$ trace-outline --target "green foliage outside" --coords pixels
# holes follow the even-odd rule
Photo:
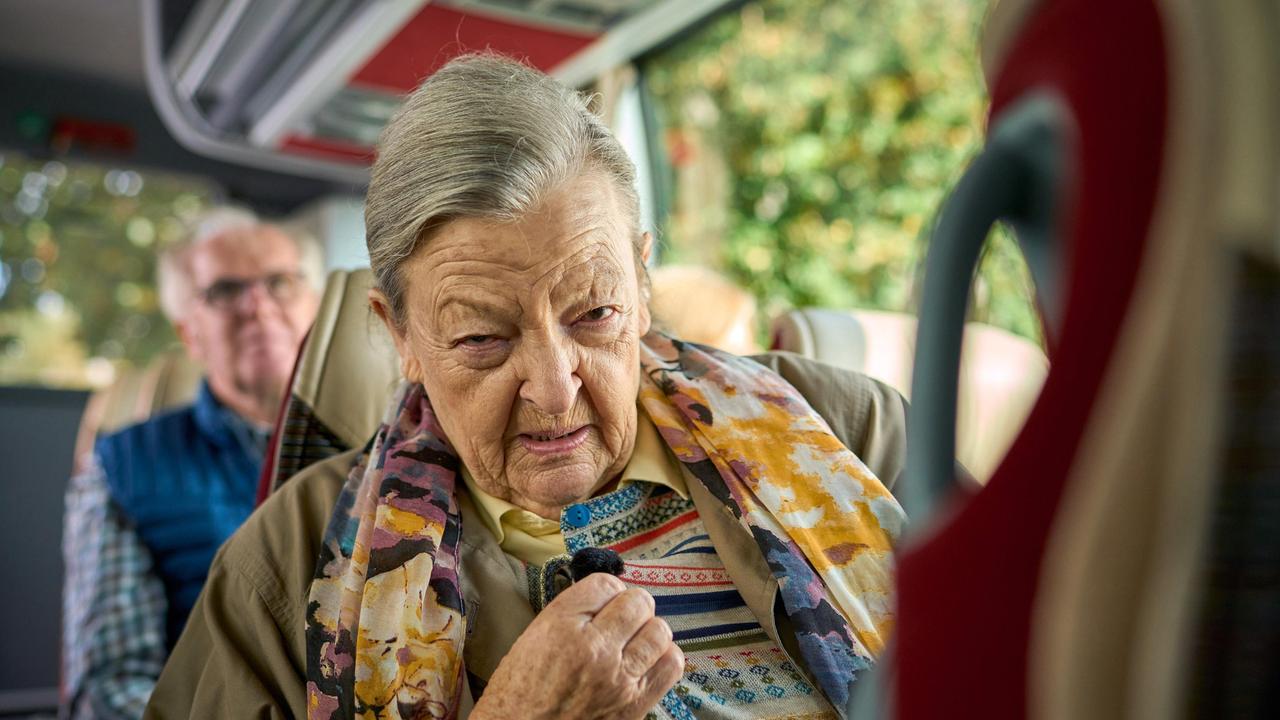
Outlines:
[[[753,292],[767,318],[795,306],[856,307],[905,311],[913,308],[930,224],[947,191],[982,145],[986,97],[976,47],[987,0],[853,0],[762,0],[719,19],[652,60],[644,68],[666,140],[671,167],[668,220],[663,230],[664,262],[690,262],[717,268]],[[1002,232],[993,236],[977,278],[970,317],[1037,340],[1040,334],[1026,269],[1012,238]]]
[[[166,174],[117,169],[88,164],[46,161],[9,153],[0,155],[0,383],[80,387],[108,384],[120,364],[140,365],[177,340],[160,310],[154,280],[157,248],[182,236],[184,222],[208,206],[212,189],[202,182]]]

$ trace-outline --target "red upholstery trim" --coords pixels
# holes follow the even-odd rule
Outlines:
[[[333,139],[319,138],[294,133],[286,136],[280,143],[281,149],[303,155],[310,155],[353,164],[372,164],[375,156],[374,148]]]
[[[429,2],[351,79],[353,83],[398,92],[409,92],[454,56],[469,51],[492,50],[527,60],[533,66],[548,72],[594,41],[596,36],[517,23],[478,13],[470,13]]]
[[[290,375],[289,385],[282,397],[271,437],[260,473],[256,495],[255,507],[262,504],[271,491],[275,474],[277,461],[283,428],[283,422],[289,406],[293,389],[296,385],[303,355],[310,333],[309,328],[299,347]]]
[[[1163,150],[1166,104],[1165,48],[1160,19],[1152,0],[1046,0],[1025,26],[994,86],[992,117],[1029,90],[1048,87],[1059,92],[1073,110],[1078,128],[1074,188],[1068,216],[1067,312],[1048,378],[1024,429],[986,488],[946,521],[930,539],[904,552],[900,562],[894,703],[899,718],[977,717],[1018,718],[1027,716],[1027,665],[1031,616],[1048,533],[1128,307],[1145,246],[1157,192]]]

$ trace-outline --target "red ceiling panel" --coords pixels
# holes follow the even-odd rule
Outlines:
[[[280,145],[281,149],[295,154],[315,156],[357,164],[371,164],[374,158],[374,150],[369,147],[333,139],[311,137],[295,133],[286,136]]]
[[[352,79],[351,84],[377,88],[397,92],[408,92],[452,57],[465,52],[490,49],[520,58],[545,71],[550,70],[595,40],[597,36],[520,24],[483,15],[471,14],[429,3],[401,29]]]

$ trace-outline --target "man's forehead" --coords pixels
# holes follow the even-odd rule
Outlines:
[[[300,255],[297,245],[281,231],[273,227],[264,225],[233,230],[208,238],[191,249],[189,257],[193,276],[199,281],[210,281],[223,276],[254,276],[274,270],[297,270],[300,263]]]

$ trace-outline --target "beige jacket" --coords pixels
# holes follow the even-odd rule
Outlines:
[[[305,718],[305,619],[307,599],[322,536],[357,449],[307,468],[270,497],[223,546],[214,560],[203,591],[158,682],[146,712],[147,718]],[[905,402],[894,389],[856,373],[833,368],[786,353],[772,353],[754,358],[779,373],[805,396],[846,446],[892,489],[905,461]],[[520,562],[504,554],[478,517],[470,501],[461,493],[462,527],[460,580],[474,629],[465,647],[468,672],[486,680],[534,615],[519,590],[526,581]],[[777,606],[777,584],[752,538],[722,505],[686,472],[690,493],[717,551],[745,601],[770,636],[797,659],[793,636]],[[470,693],[464,693],[463,718],[470,709]]]

